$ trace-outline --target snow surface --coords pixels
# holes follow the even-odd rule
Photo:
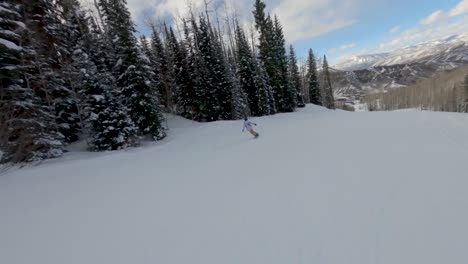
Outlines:
[[[367,112],[357,113],[324,110],[313,106],[308,106],[300,112],[253,119],[261,136],[255,140],[247,133],[241,133],[243,121],[233,121],[198,124],[178,118],[168,120],[171,129],[169,137],[164,141],[125,151],[106,153],[88,153],[76,151],[79,147],[61,159],[49,161],[37,167],[10,170],[0,177],[0,263],[17,264],[140,264],[147,263],[170,264],[260,264],[309,263],[332,264],[468,264],[468,195],[467,189],[468,116],[463,114],[419,112]]]

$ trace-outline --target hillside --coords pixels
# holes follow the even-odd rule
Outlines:
[[[92,264],[132,264],[155,263],[161,264],[316,263],[340,264],[345,263],[413,264],[468,263],[465,247],[468,243],[467,178],[468,165],[465,161],[468,150],[468,116],[460,114],[419,112],[353,113],[327,110],[309,105],[299,112],[253,119],[261,136],[256,140],[241,132],[242,122],[228,121],[199,124],[177,118],[169,118],[170,134],[164,141],[125,151],[95,154],[74,151],[57,160],[48,161],[37,167],[10,170],[0,176],[0,263],[19,264]]]
[[[462,66],[468,65],[468,34],[461,34],[426,42],[411,46],[402,48],[392,52],[384,53],[355,56],[334,66],[336,69],[334,76],[334,83],[336,93],[343,96],[351,96],[359,97],[365,94],[370,94],[413,85],[417,82],[424,79],[431,78],[434,74],[455,69]]]
[[[398,49],[392,52],[385,53],[361,55],[350,57],[350,58],[335,65],[334,67],[340,70],[349,71],[360,70],[369,68],[395,65],[402,64],[417,64],[436,65],[441,69],[452,69],[461,65],[466,65],[468,62],[468,34],[460,34],[446,37],[441,39],[437,39]]]
[[[378,93],[364,96],[361,102],[367,103],[368,109],[375,110],[390,110],[410,108],[425,109],[435,111],[460,112],[466,112],[465,105],[466,92],[464,86],[465,77],[468,72],[468,67],[460,67],[450,71],[440,72],[429,78],[418,81],[414,84],[398,89],[387,90],[384,94]]]

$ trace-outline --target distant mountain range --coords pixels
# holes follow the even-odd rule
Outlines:
[[[437,72],[453,69],[464,65],[468,65],[468,34],[460,34],[438,40],[430,41],[399,49],[394,52],[375,54],[355,56],[334,66],[333,76],[335,91],[339,94],[345,96],[357,96],[365,94],[409,85],[421,79],[430,78]]]

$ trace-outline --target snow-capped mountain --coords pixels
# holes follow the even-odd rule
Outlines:
[[[435,64],[445,69],[455,68],[461,64],[468,64],[468,34],[463,34],[461,35],[455,35],[439,40],[431,41],[408,47],[403,48],[391,53],[386,57],[375,62],[372,66],[386,66],[398,64],[423,63],[424,64]]]
[[[421,63],[426,64],[437,64],[444,69],[457,67],[461,64],[468,64],[468,34],[462,34],[458,35],[454,35],[441,39],[425,42],[415,45],[402,48],[392,52],[375,54],[354,56],[335,65],[336,69],[348,71],[366,69],[378,66],[387,66],[401,64]]]
[[[437,40],[430,41],[399,49],[393,52],[377,54],[355,56],[334,66],[337,70],[333,73],[335,86],[335,91],[339,94],[347,96],[354,95],[358,96],[364,94],[400,87],[404,87],[422,79],[430,78],[436,73],[441,71],[454,69],[460,66],[468,65],[468,34],[460,34]]]
[[[366,69],[351,71],[342,71],[336,70],[331,72],[335,93],[342,96],[358,98],[363,95],[377,92],[381,92],[389,89],[405,87],[419,80],[429,78],[435,74],[439,69],[435,66],[423,64],[396,64],[398,65],[384,66],[377,66]]]
[[[361,55],[353,56],[346,60],[339,63],[334,66],[337,69],[342,70],[346,70],[348,71],[365,69],[370,67],[377,62],[389,56],[390,53],[378,53],[380,54],[375,54]]]

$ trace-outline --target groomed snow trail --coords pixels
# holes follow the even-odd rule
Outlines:
[[[461,114],[417,112],[359,113],[325,110],[312,105],[298,112],[253,119],[261,135],[257,140],[242,132],[242,121],[234,121],[197,124],[177,118],[170,118],[171,136],[162,142],[126,151],[101,154],[71,153],[62,159],[48,162],[37,167],[9,171],[0,177],[0,264],[208,264],[313,264],[468,264],[468,161],[468,116]]]

